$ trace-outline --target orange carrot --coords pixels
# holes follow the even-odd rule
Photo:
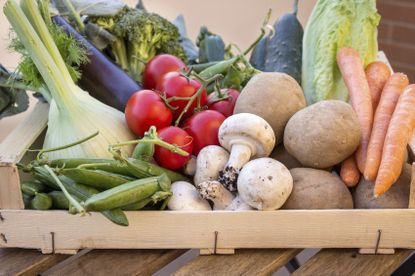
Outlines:
[[[377,197],[386,192],[398,178],[401,173],[405,157],[408,142],[415,127],[415,85],[413,84],[408,86],[399,98],[398,102],[392,116],[387,132],[383,149],[381,162],[375,183],[374,196]]]
[[[383,90],[380,101],[375,113],[371,135],[368,147],[364,176],[366,180],[374,181],[377,175],[382,156],[382,151],[385,138],[391,118],[399,98],[405,88],[409,85],[409,81],[406,75],[401,73],[394,73],[388,80]]]
[[[353,155],[348,158],[342,162],[340,173],[341,178],[346,185],[346,186],[350,187],[354,187],[358,184],[360,177],[360,172],[357,167],[357,165],[355,159],[355,155]]]
[[[356,152],[356,161],[360,172],[364,173],[364,169],[366,160],[367,147],[369,142],[373,119],[373,111],[369,86],[363,68],[363,64],[358,52],[352,48],[342,48],[337,54],[337,62],[345,83],[348,89],[352,105],[357,115],[361,130],[361,139],[359,147]]]
[[[391,74],[391,71],[388,65],[383,62],[379,61],[374,61],[367,66],[365,70],[366,77],[368,82],[371,94],[372,104],[373,110],[375,111],[378,105],[381,95],[383,88]]]

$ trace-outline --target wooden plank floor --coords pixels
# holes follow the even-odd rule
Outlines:
[[[322,275],[369,275],[373,276],[382,275],[390,275],[394,270],[398,268],[403,261],[411,254],[412,250],[396,250],[395,254],[391,255],[362,255],[357,253],[357,250],[351,249],[326,249],[319,252],[292,274],[293,276]]]
[[[40,252],[36,250],[10,249],[0,249],[0,275],[36,275],[46,270],[69,257],[68,255],[44,255]]]
[[[288,262],[302,250],[292,249],[249,249],[244,250],[237,250],[234,255],[220,255],[200,256],[191,261],[172,275],[178,276],[193,275],[225,275],[229,276],[234,275],[270,275]]]
[[[92,250],[92,251],[57,269],[53,269],[48,275],[76,275],[85,276],[92,275],[96,276],[105,275],[151,275],[183,254],[186,250]]]

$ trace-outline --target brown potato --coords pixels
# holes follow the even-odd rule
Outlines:
[[[303,167],[302,164],[287,152],[283,144],[279,144],[281,145],[276,146],[270,156],[272,158],[280,162],[285,165],[288,169]]]
[[[284,145],[287,151],[298,160],[306,167],[319,168],[326,168],[338,164],[352,154],[359,145],[361,132],[359,123],[356,115],[352,107],[348,104],[342,101],[336,100],[326,100],[311,105],[299,111],[291,117],[285,129],[284,136]]]
[[[353,209],[353,204],[352,195],[348,189],[338,176],[326,171],[309,168],[297,168],[289,170],[294,180],[292,193],[281,209]]]
[[[360,209],[378,209],[401,208],[408,208],[409,201],[409,197],[411,178],[411,165],[405,163],[402,173],[398,179],[387,192],[378,198],[374,198],[373,194],[374,186],[374,182],[367,181],[362,178],[354,192],[353,196],[355,208]]]
[[[270,72],[266,72],[258,74],[251,78],[240,94],[235,105],[234,114],[241,113],[251,113],[259,116],[266,120],[271,126],[275,134],[277,144],[281,142],[283,138],[283,134],[285,126],[292,115],[306,106],[306,103],[302,89],[296,81],[290,76],[284,73]]]

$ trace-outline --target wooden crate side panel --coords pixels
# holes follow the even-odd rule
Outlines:
[[[214,248],[214,232],[218,231],[217,247],[226,249],[243,248],[375,248],[378,230],[382,229],[382,236],[378,248],[415,248],[415,210],[291,210],[263,212],[250,211],[244,212],[183,212],[159,211],[126,212],[130,223],[129,227],[118,226],[105,219],[101,214],[93,213],[86,217],[74,216],[61,211],[2,210],[4,220],[0,225],[0,232],[6,234],[7,244],[0,239],[0,247],[40,248],[45,252],[52,252],[52,241],[51,232],[55,233],[55,250],[71,250],[83,248],[118,248],[123,249],[138,248],[145,249]]]
[[[0,165],[0,209],[24,209],[24,205],[21,193],[19,175],[17,167],[14,165],[9,164],[7,165]],[[1,228],[1,221],[0,223],[0,230]]]
[[[27,119],[17,126],[5,139],[0,145],[0,163],[16,163],[21,160],[26,151],[32,144],[45,128],[47,124],[49,105],[45,103],[38,101],[32,112],[28,114]]]

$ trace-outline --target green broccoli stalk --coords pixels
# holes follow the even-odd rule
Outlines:
[[[157,54],[165,53],[175,55],[187,63],[187,58],[184,50],[179,41],[180,34],[176,26],[164,18],[154,13],[150,13],[132,8],[126,7],[116,15],[111,17],[91,17],[90,21],[98,26],[107,30],[117,38],[112,44],[110,50],[115,59],[116,63],[125,70],[137,81],[141,81],[143,71],[146,63]]]

